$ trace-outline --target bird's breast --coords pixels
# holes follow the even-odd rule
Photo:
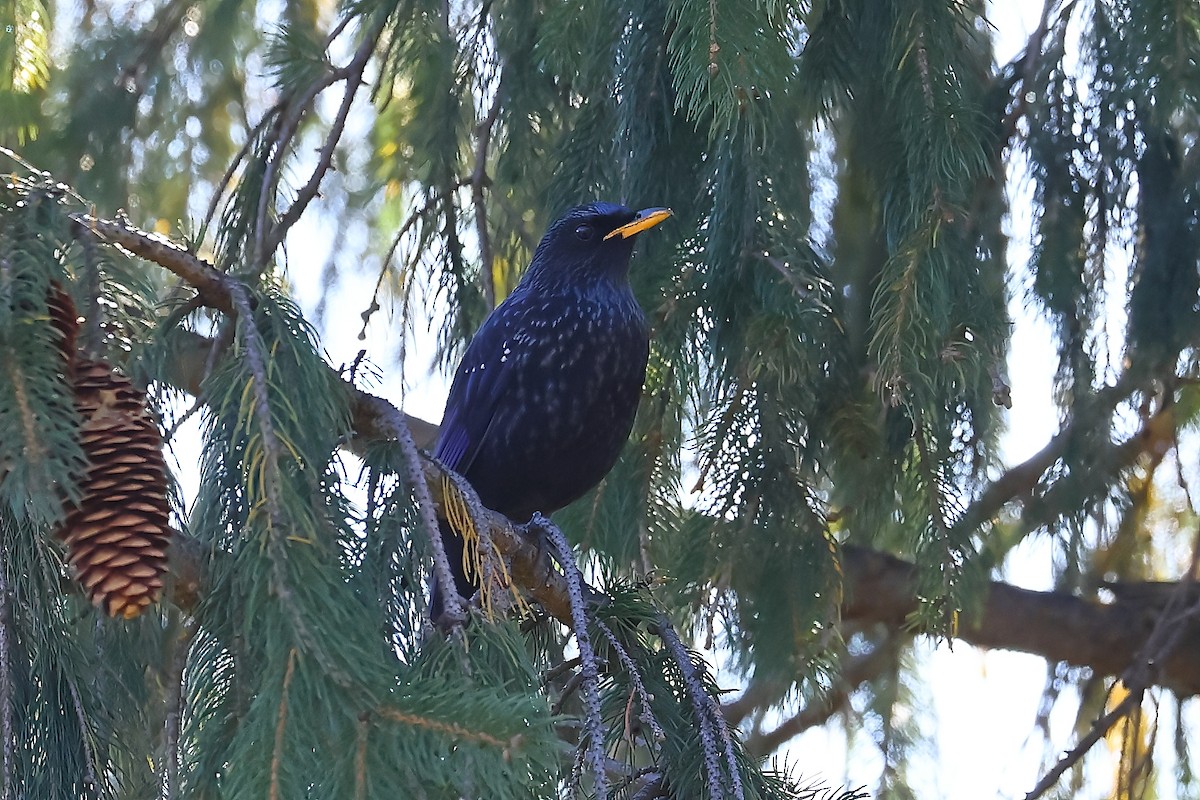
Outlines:
[[[551,512],[576,499],[601,480],[614,464],[630,432],[643,386],[648,352],[647,329],[640,309],[630,296],[628,304],[579,302],[566,308],[557,298],[527,305],[523,314],[509,317],[491,365],[481,368],[506,370],[503,397],[499,397],[485,447],[477,461],[481,498],[516,519],[536,511]]]
[[[527,325],[516,329],[501,348],[502,357],[518,359],[512,389],[515,401],[544,412],[545,433],[551,436],[583,436],[582,426],[608,418],[619,420],[632,417],[643,382],[648,346],[645,325],[639,310],[632,314],[623,309],[606,309],[585,305],[575,313],[562,313],[551,303],[535,309]]]

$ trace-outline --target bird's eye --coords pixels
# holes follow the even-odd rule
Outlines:
[[[583,241],[590,240],[594,234],[594,228],[589,224],[580,224],[575,229],[575,234],[577,238]]]

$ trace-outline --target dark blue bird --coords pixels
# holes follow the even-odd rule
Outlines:
[[[601,481],[615,463],[631,429],[643,385],[648,355],[648,333],[644,315],[630,288],[628,272],[636,235],[670,217],[669,209],[653,208],[635,212],[621,205],[598,203],[573,208],[549,227],[520,283],[483,323],[466,350],[451,387],[435,453],[442,463],[466,477],[485,505],[521,525],[536,512],[551,513],[576,500]],[[469,598],[477,586],[462,569],[463,540],[442,521],[442,535],[460,595]],[[435,584],[430,613],[436,621],[441,616],[442,600]]]

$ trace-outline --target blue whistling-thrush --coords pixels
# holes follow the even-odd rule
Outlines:
[[[600,482],[616,461],[632,427],[645,376],[649,330],[629,283],[628,272],[636,235],[671,216],[668,209],[652,208],[636,212],[617,204],[595,203],[573,208],[550,226],[537,248],[529,268],[511,294],[490,314],[469,344],[451,386],[435,454],[443,464],[463,475],[477,492],[483,504],[521,525],[536,512],[551,513],[574,501]],[[459,594],[469,598],[477,586],[462,567],[462,538],[442,520],[441,532]],[[435,622],[442,614],[442,598],[434,582],[430,612]]]

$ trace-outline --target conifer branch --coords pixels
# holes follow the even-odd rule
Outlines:
[[[179,634],[173,642],[174,652],[166,679],[166,715],[164,727],[164,751],[161,784],[163,800],[177,800],[179,795],[180,739],[184,709],[186,663],[198,626],[194,619],[188,619],[183,624]]]
[[[80,237],[83,253],[82,286],[85,293],[86,306],[84,312],[85,322],[79,332],[79,348],[90,356],[97,356],[100,352],[103,336],[105,313],[100,301],[101,291],[101,280],[98,260],[99,238],[88,231],[86,235]]]
[[[296,648],[290,648],[279,702],[270,770],[270,777],[269,800],[281,800],[279,784],[279,774],[283,758],[283,748],[285,733],[289,711],[288,706],[290,686],[294,673],[297,652]]]
[[[1035,800],[1054,787],[1063,774],[1081,759],[1092,746],[1105,736],[1112,727],[1140,705],[1144,694],[1144,688],[1136,692],[1131,690],[1117,705],[1098,719],[1076,746],[1062,756],[1056,763],[1025,796],[1025,800]]]
[[[267,151],[274,155],[266,160],[255,213],[253,248],[247,263],[255,270],[262,269],[275,249],[267,246],[272,237],[273,228],[268,218],[272,206],[271,199],[277,189],[278,172],[303,116],[319,94],[342,79],[336,70],[328,70],[321,78],[310,85],[293,102],[284,101],[284,111],[278,120]]]
[[[419,515],[428,534],[434,561],[434,571],[443,594],[444,614],[452,626],[458,627],[467,619],[463,599],[457,592],[452,569],[440,535],[430,484],[435,482],[427,480],[425,468],[403,414],[385,400],[358,392],[359,404],[372,407],[377,415],[375,426],[390,439],[398,442],[407,467],[407,479],[415,494]]]
[[[441,193],[444,221],[442,233],[446,241],[446,247],[452,274],[456,276],[462,276],[465,272],[465,263],[462,243],[458,233],[458,209],[455,202],[454,189],[458,182],[450,178],[444,183]]]
[[[68,681],[68,687],[78,726],[84,761],[84,772],[83,779],[86,785],[96,785],[97,775],[95,756],[95,750],[87,714],[85,713],[78,689],[74,681]]]
[[[287,232],[298,220],[311,201],[318,193],[321,181],[331,165],[334,151],[341,138],[352,104],[359,91],[367,64],[374,51],[383,29],[383,24],[380,20],[364,38],[348,64],[330,73],[333,78],[346,83],[345,92],[334,120],[319,152],[317,164],[307,182],[298,192],[296,197],[282,217],[271,230],[261,257],[266,257],[276,249],[286,236]],[[276,152],[282,154],[282,147]]]
[[[379,307],[378,298],[385,277],[404,238],[422,218],[436,210],[441,203],[444,191],[438,190],[429,195],[420,206],[412,211],[397,229],[382,261],[377,279],[368,308],[362,315],[363,325],[359,335],[360,339],[365,338],[366,330],[370,317]],[[454,190],[469,182],[469,180],[459,180],[455,185]]]
[[[12,620],[12,599],[5,569],[0,568],[0,800],[11,800],[13,795],[14,738],[15,732],[13,725]]]
[[[974,645],[1030,652],[1049,659],[1090,667],[1099,674],[1119,674],[1127,666],[1140,643],[1141,620],[1157,613],[1159,591],[1139,592],[1140,584],[1118,584],[1112,587],[1118,601],[1104,606],[1061,592],[1032,592],[993,580],[979,616],[962,620],[956,638]],[[841,608],[842,620],[884,624],[895,629],[903,628],[916,605],[912,563],[882,553],[848,545],[842,548],[846,598]],[[548,558],[498,513],[485,511],[485,524],[499,552],[510,561],[512,581],[557,619],[570,625],[570,609],[561,575],[550,566]],[[1042,450],[996,479],[962,515],[957,529],[984,523],[1009,503],[1029,494],[1067,448],[1077,426],[1093,425],[1097,411],[1070,424]],[[397,439],[402,425],[411,429],[415,447],[429,447],[437,438],[437,426],[403,414],[386,400],[348,386],[355,437],[352,448],[369,442]],[[204,553],[190,551],[180,536],[172,547],[172,572],[177,578],[173,596],[183,609],[192,607],[203,584],[198,564]],[[189,343],[176,362],[175,384],[194,394],[213,341],[195,334],[183,333]],[[1184,697],[1200,693],[1200,670],[1194,661],[1175,656],[1167,660],[1159,682]],[[1130,464],[1142,452],[1162,445],[1164,422],[1152,417],[1144,432],[1117,446],[1111,458]],[[435,504],[439,503],[442,468],[426,460],[422,467]],[[1120,384],[1099,394],[1103,408],[1115,406],[1131,387]],[[1200,631],[1187,632],[1188,648],[1200,645]]]
[[[940,572],[941,584],[925,602],[930,611],[934,612],[945,627],[940,629],[953,637],[958,623],[958,608],[961,600],[957,595],[956,588],[960,581],[962,569],[967,559],[962,546],[953,536],[954,528],[946,509],[948,502],[939,471],[940,467],[931,450],[929,441],[930,431],[917,412],[918,424],[913,436],[916,445],[918,462],[917,469],[922,477],[932,532],[929,543],[937,546],[937,563],[928,566]]]
[[[296,602],[287,572],[286,542],[290,529],[279,493],[283,477],[281,462],[284,450],[272,422],[267,348],[257,327],[248,293],[242,283],[230,282],[230,288],[236,326],[243,342],[246,362],[251,378],[251,414],[261,436],[262,462],[258,467],[262,473],[258,482],[264,494],[267,516],[266,529],[267,551],[272,567],[272,588],[292,624],[297,641],[306,653],[311,653],[334,680],[345,685],[351,685],[352,681],[342,668],[331,659]]]
[[[652,710],[651,699],[645,687],[642,675],[635,662],[607,624],[602,620],[598,619],[594,621],[597,628],[603,635],[616,654],[633,688],[641,707],[639,719],[650,728],[652,736],[652,742],[655,747],[665,740],[666,736]]]
[[[1063,774],[1081,759],[1116,723],[1137,710],[1146,691],[1158,678],[1165,662],[1176,651],[1189,627],[1194,630],[1200,615],[1200,599],[1193,591],[1200,562],[1200,532],[1193,539],[1192,553],[1187,571],[1168,596],[1165,608],[1156,617],[1154,628],[1135,658],[1121,675],[1120,681],[1126,687],[1126,694],[1120,703],[1096,721],[1085,736],[1049,770],[1026,796],[1024,800],[1035,800],[1054,787]]]
[[[593,774],[594,792],[597,800],[607,800],[608,790],[604,744],[605,739],[599,689],[600,665],[592,646],[588,628],[589,618],[584,590],[586,585],[576,564],[573,552],[561,530],[540,514],[535,514],[530,523],[530,529],[538,529],[546,536],[555,553],[566,579],[573,630],[579,652],[583,699],[585,712],[584,721],[587,744],[586,754]]]
[[[1097,675],[1121,675],[1133,663],[1150,635],[1147,622],[1161,616],[1166,601],[1164,594],[1174,590],[1180,583],[1156,584],[1125,583],[1110,587],[1117,599],[1105,605],[1065,592],[1042,592],[1024,589],[998,581],[990,581],[977,615],[963,615],[955,638],[980,647],[1008,649],[1036,654],[1050,661],[1089,667]],[[843,622],[883,624],[894,630],[904,629],[917,606],[915,565],[890,555],[847,544],[842,550],[846,597],[841,610]],[[1200,693],[1200,664],[1193,655],[1200,646],[1200,624],[1190,618],[1177,621],[1177,632],[1187,644],[1158,659],[1154,682],[1185,698]],[[1188,598],[1198,600],[1194,589]]]
[[[255,143],[262,134],[264,130],[276,120],[284,105],[283,101],[279,101],[265,112],[260,120],[249,133],[238,151],[230,161],[224,173],[215,186],[200,227],[200,231],[207,231],[220,205],[221,200],[225,195],[227,189],[231,184],[239,166],[245,161]]]
[[[356,734],[355,773],[355,783],[354,800],[362,800],[366,797],[367,775],[367,748],[370,718],[365,712],[359,716]]]
[[[720,764],[720,754],[725,757],[736,800],[744,800],[744,794],[733,753],[732,742],[719,705],[709,693],[697,673],[689,652],[682,642],[668,619],[660,614],[657,631],[680,670],[684,681],[684,691],[693,707],[693,717],[699,730],[704,757],[704,763],[709,792],[713,798],[725,798],[725,783]]]
[[[1114,588],[1118,600],[1105,606],[1059,592],[1029,592],[1001,582],[992,582],[979,616],[962,622],[956,637],[971,644],[1032,652],[1048,659],[1087,666],[1098,674],[1121,674],[1145,639],[1141,621],[1158,615],[1157,592],[1139,594],[1132,583],[1127,592]],[[844,620],[882,623],[893,629],[902,629],[915,605],[912,564],[879,553],[848,546],[843,549],[846,595],[842,610]],[[1096,415],[1116,406],[1137,387],[1126,381],[1098,393],[1099,407],[1073,419],[1039,454],[1011,469],[989,485],[953,527],[959,531],[985,523],[1007,503],[1029,494],[1067,449],[1078,426],[1093,425]],[[230,288],[225,276],[191,253],[123,223],[78,215],[79,227],[169,270],[197,289],[206,305],[231,312]],[[571,621],[568,594],[561,575],[549,565],[549,560],[498,514],[485,512],[486,527],[499,552],[510,560],[512,580],[557,619]],[[413,448],[432,445],[437,427],[403,414],[388,402],[348,386],[357,442],[401,438],[401,428],[412,428]],[[1183,644],[1162,663],[1154,681],[1185,697],[1200,693],[1200,672],[1194,659],[1183,656],[1200,644],[1200,632],[1195,625],[1183,625]],[[204,548],[190,548],[183,536],[173,545],[172,570],[176,578],[172,596],[182,609],[192,607],[205,588],[199,564],[207,557]],[[205,363],[213,353],[213,340],[183,331],[177,333],[187,345],[175,365],[175,384],[197,394]],[[1122,464],[1132,463],[1141,453],[1161,445],[1162,422],[1155,415],[1140,434],[1114,447],[1112,457]],[[436,505],[439,469],[430,462],[421,462],[426,479],[413,485],[430,487]]]
[[[3,346],[2,352],[6,378],[16,399],[18,416],[21,422],[22,437],[24,442],[23,451],[26,459],[39,465],[46,459],[46,451],[39,435],[34,411],[26,388],[25,379],[20,366],[13,357],[11,350],[8,346]]]

